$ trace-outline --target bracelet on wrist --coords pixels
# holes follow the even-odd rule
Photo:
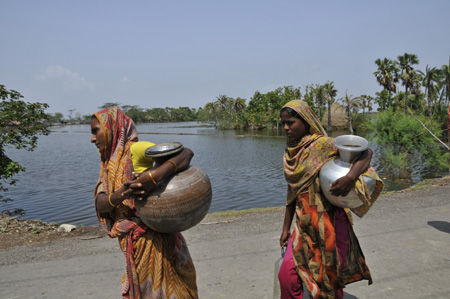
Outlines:
[[[153,183],[156,185],[159,184],[157,182],[153,177],[151,171],[149,171],[149,176]]]
[[[112,207],[117,208],[118,206],[119,205],[114,205],[111,201],[111,195],[112,195],[111,193],[108,197],[108,200],[110,204]]]
[[[175,170],[174,168],[174,173],[176,173],[178,169],[178,168],[175,162],[171,160],[168,160],[166,161],[170,163],[174,166]]]

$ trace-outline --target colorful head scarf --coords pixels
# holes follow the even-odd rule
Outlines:
[[[327,137],[325,130],[310,107],[304,102],[300,100],[295,100],[287,103],[284,107],[289,107],[298,113],[310,126],[310,135],[306,135],[300,140],[298,144],[293,146],[287,145],[284,156],[284,170],[285,178],[288,184],[287,205],[296,200],[298,195],[307,189],[318,175],[320,170],[324,164],[339,155],[338,149],[334,146],[334,139]],[[385,186],[372,167],[369,167],[369,169],[359,177],[355,183],[355,191],[362,202],[362,206],[351,210],[360,217],[364,215],[375,201]],[[372,194],[369,194],[365,181],[362,176],[370,177],[376,181],[376,185]]]
[[[301,100],[294,100],[287,103],[283,106],[283,108],[287,107],[293,109],[298,115],[302,117],[302,119],[306,121],[310,127],[310,134],[314,134],[318,135],[327,136],[327,133],[314,113],[307,103]]]
[[[304,136],[297,145],[292,145],[288,144],[286,148],[283,160],[284,164],[284,170],[285,178],[288,184],[287,205],[293,202],[301,192],[307,189],[319,172],[322,166],[328,161],[337,156],[338,152],[334,146],[332,138],[328,138],[326,132],[310,107],[304,102],[300,100],[295,100],[287,103],[283,107],[288,107],[294,110],[298,115],[302,117],[309,126],[309,134]]]
[[[103,183],[102,191],[109,195],[120,188],[126,181],[131,179],[133,168],[129,153],[131,145],[138,140],[137,131],[134,122],[120,109],[116,107],[110,107],[93,114],[99,122],[105,137],[106,145],[104,153],[100,153],[102,158],[99,181],[97,187]],[[96,187],[95,197],[99,192]]]

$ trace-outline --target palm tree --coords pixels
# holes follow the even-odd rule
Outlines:
[[[365,108],[368,108],[369,112],[372,110],[372,105],[371,101],[375,100],[374,99],[374,98],[368,95],[361,95],[361,96],[357,98],[360,99],[361,103],[361,106],[363,110],[363,114],[365,114]]]
[[[237,115],[243,111],[246,105],[246,100],[239,97],[234,101],[234,105],[235,115],[235,116],[237,120]]]
[[[444,87],[444,92],[447,99],[447,101],[449,104],[449,114],[450,112],[450,57],[449,60],[449,64],[447,65],[442,65],[441,69],[442,73],[442,83]]]
[[[441,70],[436,68],[437,67],[429,68],[427,64],[425,73],[419,71],[420,74],[422,74],[423,78],[422,82],[425,87],[425,89],[427,96],[428,114],[429,112],[430,121],[432,118],[432,110],[433,100],[437,95],[437,94],[440,89],[440,83],[442,79],[442,72]]]
[[[215,125],[217,125],[218,121],[216,110],[216,105],[214,103],[210,102],[211,103],[207,103],[204,108],[207,112],[210,117],[209,116],[209,120],[214,120]]]
[[[396,93],[396,82],[398,82],[398,77],[397,77],[399,69],[397,63],[387,58],[382,59],[378,59],[374,62],[378,65],[378,70],[374,74],[376,78],[378,83],[386,90],[390,93],[392,92]]]
[[[341,98],[340,100],[342,101],[346,108],[348,119],[349,129],[349,133],[352,134],[354,133],[352,126],[352,112],[356,113],[359,108],[360,106],[361,108],[361,102],[358,97],[353,97],[352,95],[348,95],[346,90],[346,92],[345,97]]]
[[[419,60],[417,56],[418,55],[405,53],[403,56],[398,56],[399,66],[400,64],[401,70],[401,78],[403,82],[403,85],[405,85],[405,112],[407,115],[408,111],[408,90],[412,88],[413,86],[414,70],[412,66],[419,63]]]
[[[326,96],[327,96],[328,112],[328,126],[327,131],[330,132],[332,131],[331,112],[331,106],[334,101],[334,97],[335,98],[337,94],[337,90],[334,86],[334,83],[332,82],[328,82],[324,84],[324,88]]]
[[[379,106],[378,111],[382,111],[387,110],[392,103],[392,99],[391,96],[387,90],[383,89],[382,91],[376,93],[376,96],[375,101],[378,105]]]
[[[325,96],[325,90],[324,85],[316,84],[316,87],[311,89],[314,91],[314,92],[316,96],[316,100],[318,115],[319,121],[321,118],[321,108],[323,105],[324,100]]]
[[[219,95],[214,103],[214,105],[216,105],[218,112],[219,110],[222,114],[222,117],[225,122],[225,120],[228,113],[229,115],[232,105],[232,99],[225,95]]]

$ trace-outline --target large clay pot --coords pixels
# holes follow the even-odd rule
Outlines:
[[[320,181],[321,189],[325,196],[333,205],[344,208],[356,208],[363,205],[362,201],[361,201],[353,189],[348,195],[344,197],[341,196],[337,197],[331,194],[330,189],[330,185],[338,179],[344,176],[349,172],[351,163],[353,163],[361,154],[364,151],[368,148],[368,142],[366,139],[359,136],[351,135],[343,135],[335,138],[334,144],[339,151],[340,157],[330,161],[325,164],[320,171],[319,177]],[[375,189],[376,182],[374,179],[367,177],[362,177],[365,181],[370,195]]]
[[[148,226],[154,230],[163,233],[171,233],[184,231],[198,224],[206,215],[209,209],[212,198],[212,190],[209,178],[203,170],[194,166],[190,166],[189,168],[163,180],[156,186],[144,200],[140,201],[136,201],[136,207],[139,218]],[[174,150],[175,143],[171,143],[168,147],[167,144],[155,145],[153,156],[156,162],[155,168],[159,166],[172,155],[183,149],[182,146]],[[156,149],[165,146],[168,148],[160,152]],[[147,154],[148,149],[145,156],[150,156],[153,154]]]

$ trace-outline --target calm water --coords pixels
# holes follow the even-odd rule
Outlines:
[[[191,163],[203,169],[209,175],[213,189],[213,200],[209,212],[279,206],[284,206],[286,190],[282,167],[282,159],[285,143],[284,134],[270,133],[257,133],[221,131],[195,123],[177,123],[175,124],[141,124],[137,126],[140,139],[157,143],[177,141],[192,149],[195,155]],[[90,125],[78,125],[74,126],[53,127],[50,136],[40,136],[37,149],[32,152],[9,150],[7,155],[28,169],[16,176],[19,180],[17,186],[11,186],[5,196],[12,198],[12,202],[0,203],[0,209],[12,211],[16,208],[24,209],[27,213],[21,218],[28,219],[41,219],[47,222],[68,223],[79,225],[97,225],[94,205],[93,190],[98,177],[100,158],[96,147],[90,143]],[[388,190],[404,188],[414,182],[386,182]],[[373,164],[377,170],[377,153],[372,144],[375,154]],[[418,181],[422,177],[416,176],[414,180]],[[378,172],[382,178],[383,173]]]

